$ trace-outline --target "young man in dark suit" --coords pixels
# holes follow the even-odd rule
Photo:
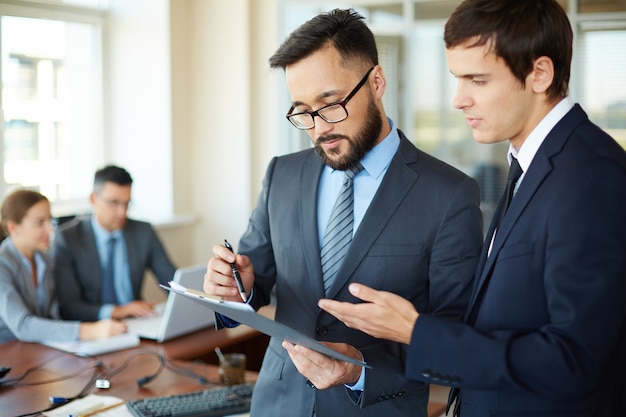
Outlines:
[[[625,415],[626,331],[626,154],[617,142],[590,121],[584,111],[567,96],[573,38],[568,16],[556,0],[466,0],[458,7],[447,23],[444,36],[449,67],[459,82],[453,105],[463,111],[476,140],[482,143],[510,142],[508,157],[512,166],[519,165],[523,174],[514,182],[513,197],[505,212],[506,202],[502,200],[485,240],[476,275],[476,281],[464,323],[447,323],[397,296],[355,284],[349,292],[365,302],[355,305],[323,299],[320,306],[354,328],[375,336],[408,344],[406,375],[417,380],[453,386],[451,400],[456,398],[455,414],[464,417],[504,416],[581,417],[620,417]]]
[[[350,342],[331,345],[356,359],[364,359],[373,368],[367,369],[315,353],[302,355],[299,347],[272,337],[252,397],[251,416],[403,416],[426,417],[428,386],[404,376],[405,350],[400,343],[382,341],[350,329],[317,307],[318,299],[354,300],[347,290],[349,283],[360,282],[403,295],[416,307],[443,318],[460,320],[465,309],[483,234],[477,183],[465,174],[417,149],[385,114],[382,102],[387,78],[378,62],[375,38],[357,13],[351,10],[336,10],[317,16],[294,31],[270,59],[271,67],[284,69],[292,103],[286,117],[297,128],[307,131],[315,148],[273,159],[268,167],[262,191],[235,256],[221,245],[215,246],[203,287],[207,292],[241,302],[228,262],[236,262],[252,305],[257,308],[269,303],[272,290],[276,291],[276,320],[322,342]],[[352,179],[354,200],[342,213],[351,214],[341,230],[349,230],[343,243],[329,249],[337,234],[326,230],[335,204],[346,175],[358,170]]]
[[[124,168],[110,165],[95,172],[93,189],[90,199],[93,211],[91,216],[75,219],[60,226],[54,237],[52,250],[54,270],[62,317],[66,319],[93,321],[106,318],[118,319],[153,315],[154,303],[141,299],[141,290],[146,270],[151,270],[160,283],[167,284],[173,277],[175,269],[152,226],[148,223],[127,218],[127,212],[131,199],[132,178]]]

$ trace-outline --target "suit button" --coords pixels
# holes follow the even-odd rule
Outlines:
[[[319,336],[323,336],[327,335],[328,331],[328,329],[324,326],[320,326],[316,328],[316,334]]]
[[[429,369],[424,369],[421,375],[426,378],[431,378],[432,374],[432,371]]]

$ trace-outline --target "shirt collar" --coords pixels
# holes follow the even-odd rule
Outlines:
[[[391,128],[390,133],[379,143],[366,154],[360,162],[370,177],[377,178],[383,174],[393,158],[399,146],[400,140],[399,133],[394,127],[393,121],[389,118],[387,118]],[[336,171],[326,165],[326,169],[329,169],[332,174]]]
[[[116,230],[112,232],[109,232],[100,225],[93,214],[91,217],[91,222],[95,237],[97,241],[104,244],[112,237],[118,238],[122,236],[122,230]]]
[[[547,136],[554,127],[571,109],[574,105],[573,99],[565,97],[555,106],[551,110],[539,123],[531,132],[518,150],[510,144],[507,156],[510,165],[512,155],[516,157],[523,171],[526,172],[530,165],[537,151]]]

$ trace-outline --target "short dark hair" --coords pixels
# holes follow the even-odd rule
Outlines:
[[[269,59],[270,68],[280,68],[284,69],[289,65],[299,61],[329,44],[333,46],[339,53],[344,67],[357,66],[371,67],[378,64],[378,54],[374,35],[364,22],[364,18],[352,9],[335,9],[326,13],[320,14],[307,21],[292,32],[273,55]]]
[[[129,173],[123,168],[113,165],[109,165],[100,169],[95,173],[94,178],[93,188],[94,192],[100,191],[106,182],[111,182],[115,184],[123,186],[128,185],[132,185],[133,180]]]
[[[534,60],[542,56],[548,56],[554,63],[554,80],[547,92],[549,100],[567,96],[572,56],[573,33],[566,13],[556,0],[465,0],[455,10],[445,25],[444,40],[447,48],[453,48],[475,37],[476,39],[472,46],[482,46],[491,42],[494,53],[505,61],[512,73],[524,87],[526,78],[532,70]]]

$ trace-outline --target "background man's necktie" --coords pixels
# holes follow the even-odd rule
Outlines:
[[[117,304],[117,298],[115,292],[114,276],[115,256],[115,250],[116,238],[111,237],[107,243],[107,260],[104,271],[102,282],[102,304]]]
[[[504,201],[501,209],[499,213],[499,216],[497,224],[497,229],[500,226],[502,219],[508,208],[513,197],[515,186],[518,180],[523,172],[519,164],[517,159],[511,156],[512,158],[506,185],[505,191],[503,197]]]
[[[353,179],[363,168],[360,162],[358,165],[345,171],[344,181],[338,197],[333,208],[323,239],[323,244],[321,250],[321,257],[322,271],[325,293],[330,288],[351,242],[353,233]]]

